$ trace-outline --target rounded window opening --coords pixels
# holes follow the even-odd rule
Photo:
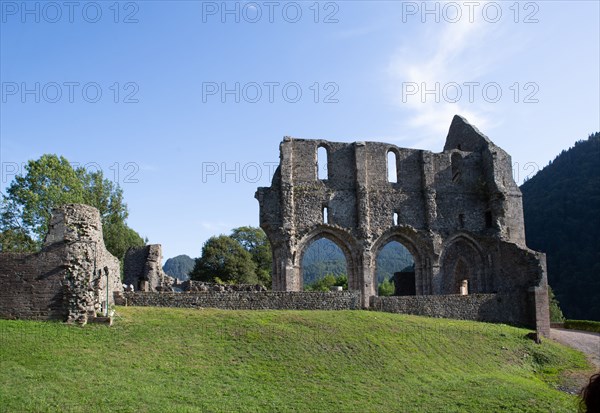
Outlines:
[[[391,150],[387,152],[387,174],[388,182],[391,183],[397,183],[398,181],[397,166],[397,156],[395,152]]]
[[[303,255],[301,263],[301,269],[303,286],[303,290],[308,291],[326,291],[337,290],[340,285],[344,291],[348,289],[347,263],[346,258],[341,248],[332,241],[326,238],[320,238],[310,243]]]
[[[391,241],[379,250],[376,261],[377,296],[393,296],[416,295],[415,270],[414,256],[399,242],[395,241]]]
[[[326,147],[320,146],[317,150],[317,175],[319,180],[328,180],[328,153]]]

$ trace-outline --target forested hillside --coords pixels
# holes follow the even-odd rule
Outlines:
[[[189,272],[193,269],[195,264],[195,260],[190,257],[186,255],[181,255],[168,259],[165,263],[163,267],[163,271],[167,274],[182,281],[189,279]]]
[[[547,253],[548,277],[565,316],[572,319],[583,319],[600,320],[600,133],[595,133],[586,140],[576,142],[573,148],[564,151],[551,163],[522,185],[523,200],[527,245],[533,249]]]

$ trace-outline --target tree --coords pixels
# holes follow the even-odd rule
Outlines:
[[[214,282],[218,279],[228,283],[243,284],[256,284],[258,281],[256,274],[256,264],[253,262],[251,254],[241,246],[239,242],[228,236],[224,235],[209,238],[204,244],[201,257],[197,259],[193,270],[189,275],[192,280]]]
[[[576,142],[573,147],[560,153],[553,161],[521,186],[523,197],[523,213],[526,231],[526,244],[532,249],[546,253],[548,279],[567,319],[577,319],[600,320],[600,254],[600,133],[596,132],[586,140]]]
[[[393,296],[395,291],[395,287],[393,282],[389,279],[386,279],[378,285],[378,295],[381,296]]]
[[[103,226],[104,241],[108,251],[117,257],[122,258],[126,250],[131,246],[140,246],[146,243],[138,234],[124,223],[128,215],[121,188],[104,178],[101,171],[89,172],[82,167],[74,169],[66,158],[55,155],[45,154],[37,160],[30,160],[25,167],[25,174],[17,176],[7,189],[0,206],[0,230],[3,234],[0,238],[0,250],[5,251],[32,251],[39,250],[47,233],[52,209],[68,203],[81,203],[93,206],[99,210]]]
[[[563,314],[558,301],[554,294],[552,289],[549,285],[548,288],[549,303],[550,321],[553,322],[564,322],[565,318]]]
[[[341,286],[344,290],[348,290],[348,280],[346,275],[344,274],[336,276],[330,272],[323,277],[306,286],[304,291],[314,291],[325,292],[330,291],[332,286]]]
[[[10,228],[0,233],[0,252],[26,252],[30,251],[35,250],[36,244],[34,240],[23,231],[19,228],[15,229]]]
[[[256,266],[256,275],[259,282],[265,286],[270,287],[272,282],[271,274],[272,268],[272,255],[270,243],[264,231],[260,228],[248,226],[243,226],[232,230],[230,237],[238,242],[244,249],[250,253],[252,260]]]

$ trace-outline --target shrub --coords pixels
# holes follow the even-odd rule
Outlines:
[[[548,290],[549,301],[550,321],[553,322],[564,322],[565,318],[562,312],[558,301],[554,294],[552,289],[549,285]]]
[[[378,295],[381,296],[390,296],[394,295],[395,289],[394,283],[392,282],[388,279],[385,280],[379,284],[378,289]]]
[[[565,320],[564,324],[564,328],[569,329],[588,331],[593,332],[600,333],[600,322],[596,321],[586,320]]]
[[[305,287],[305,291],[318,291],[325,292],[330,291],[332,286],[342,286],[344,290],[348,290],[348,280],[346,275],[340,275],[336,277],[333,274],[329,273],[322,278],[317,280],[311,284],[310,284]]]

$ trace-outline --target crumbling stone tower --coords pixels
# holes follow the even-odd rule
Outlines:
[[[362,305],[368,308],[371,296],[376,295],[376,258],[380,250],[391,241],[398,241],[409,250],[415,261],[415,295],[439,295],[460,294],[468,284],[469,294],[496,294],[499,300],[505,299],[504,314],[498,315],[501,321],[533,326],[546,335],[549,328],[545,256],[526,248],[520,190],[512,178],[511,157],[460,116],[454,116],[442,153],[396,147],[388,143],[366,142],[343,143],[285,137],[280,146],[280,164],[269,187],[259,188],[256,195],[260,205],[260,224],[271,242],[273,253],[273,290],[298,292],[303,286],[302,259],[306,248],[316,239],[327,238],[336,244],[345,254],[350,289],[362,291]],[[318,179],[318,148],[326,149],[328,177]],[[388,158],[395,158],[396,179],[388,180]]]
[[[113,293],[122,291],[119,260],[108,252],[105,247],[99,211],[94,207],[78,204],[67,204],[53,210],[48,232],[42,250],[37,253],[0,253],[0,318],[35,319],[41,320],[54,319],[84,324],[99,311],[106,308],[114,303]]]

